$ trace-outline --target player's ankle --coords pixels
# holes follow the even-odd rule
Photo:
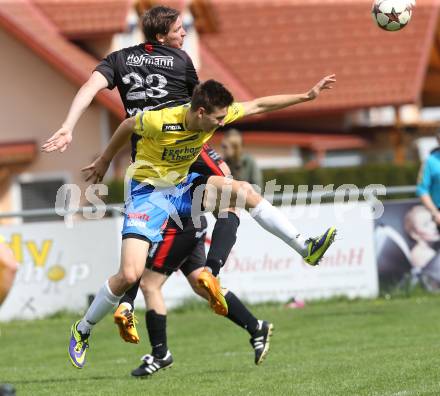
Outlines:
[[[168,349],[166,345],[159,345],[161,346],[156,346],[152,348],[152,350],[151,355],[159,359],[163,359],[166,356]]]
[[[123,302],[119,305],[122,306],[130,311],[133,311],[133,308],[131,304],[127,302]]]

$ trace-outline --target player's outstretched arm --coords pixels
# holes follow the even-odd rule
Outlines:
[[[244,114],[245,116],[263,113],[282,109],[297,104],[315,99],[323,89],[331,89],[333,85],[336,81],[335,74],[326,76],[322,79],[306,93],[286,95],[277,95],[258,98],[247,102],[242,103],[244,107]]]
[[[93,99],[100,90],[107,88],[108,84],[107,80],[100,72],[94,71],[88,81],[82,85],[73,100],[66,119],[63,123],[61,128],[52,135],[41,147],[42,151],[49,153],[58,150],[61,152],[65,151],[72,140],[72,135],[76,124],[81,116],[88,107]]]
[[[85,181],[91,181],[92,183],[101,182],[112,160],[117,153],[128,141],[135,128],[135,117],[130,117],[132,118],[125,119],[119,126],[113,135],[103,153],[91,164],[81,169],[85,176]]]

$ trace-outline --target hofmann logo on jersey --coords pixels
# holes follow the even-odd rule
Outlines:
[[[136,54],[131,54],[127,57],[126,64],[130,66],[142,66],[149,65],[158,67],[163,68],[172,69],[174,65],[174,58],[171,56],[151,56],[148,54],[134,55]]]
[[[184,123],[178,123],[174,124],[163,124],[162,131],[163,132],[183,131],[185,130],[183,124]]]

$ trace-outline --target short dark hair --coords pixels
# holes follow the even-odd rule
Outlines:
[[[233,95],[219,82],[211,79],[197,85],[194,89],[191,102],[191,110],[195,111],[202,106],[208,113],[212,113],[214,110],[214,108],[224,108],[230,106],[234,101]]]
[[[178,10],[168,7],[164,6],[155,6],[145,12],[142,18],[142,27],[144,36],[147,41],[152,42],[157,42],[157,34],[161,34],[166,35],[169,31],[172,24],[175,23],[180,14]]]

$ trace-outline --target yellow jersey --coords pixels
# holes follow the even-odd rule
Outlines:
[[[132,137],[133,151],[132,156],[133,162],[127,170],[128,176],[139,182],[147,183],[159,187],[168,187],[172,185],[176,185],[185,179],[192,164],[197,158],[201,151],[203,146],[212,136],[216,129],[208,132],[196,132],[187,130],[185,123],[186,115],[190,108],[190,103],[181,106],[154,111],[146,111],[138,113],[135,117],[135,129]],[[233,103],[229,108],[223,124],[227,124],[244,117],[244,106],[240,103]]]

